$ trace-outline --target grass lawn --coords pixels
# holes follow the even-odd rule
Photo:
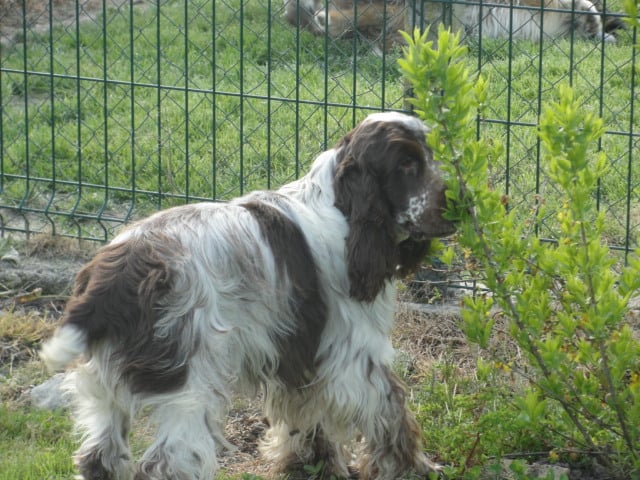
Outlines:
[[[0,407],[0,478],[8,480],[22,479],[27,480],[34,479],[73,479],[74,469],[70,456],[75,449],[75,444],[69,433],[72,429],[71,422],[66,414],[62,412],[41,411],[11,406],[3,403]]]
[[[396,68],[399,48],[382,58],[362,39],[325,40],[291,28],[281,16],[280,5],[254,2],[196,0],[192,2],[165,1],[97,12],[80,24],[55,26],[50,32],[28,32],[25,43],[15,42],[3,49],[0,94],[3,106],[0,205],[46,213],[53,220],[57,232],[98,238],[109,237],[120,222],[155,209],[198,199],[228,199],[254,189],[278,187],[304,173],[317,153],[330,146],[372,109],[404,109],[405,85]],[[599,147],[606,152],[612,169],[594,194],[608,212],[610,237],[615,244],[624,245],[640,223],[638,207],[640,172],[632,165],[631,152],[637,149],[637,115],[632,115],[636,96],[631,32],[622,32],[616,44],[569,40],[513,43],[502,40],[470,41],[469,69],[480,70],[491,81],[491,94],[477,132],[503,144],[505,155],[495,161],[495,182],[517,203],[537,194],[553,197],[545,188],[544,159],[540,158],[535,126],[544,101],[553,98],[557,84],[570,81],[584,98],[584,106],[605,118],[607,133]],[[109,231],[98,232],[96,228],[111,220]],[[615,1],[608,5],[612,12],[619,6]]]

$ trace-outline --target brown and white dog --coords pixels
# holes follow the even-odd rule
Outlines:
[[[84,480],[212,479],[217,469],[216,449],[230,447],[222,434],[232,394],[263,391],[270,427],[261,449],[284,470],[325,461],[325,476],[347,477],[354,467],[362,479],[391,480],[412,472],[423,475],[436,469],[423,452],[420,428],[405,404],[405,389],[390,367],[394,353],[390,339],[396,296],[394,278],[417,268],[434,238],[452,234],[455,225],[442,217],[446,204],[444,184],[425,142],[426,129],[420,120],[402,113],[372,113],[333,148],[318,156],[308,175],[273,192],[255,192],[227,203],[200,203],[164,210],[124,230],[79,272],[61,325],[42,349],[42,357],[51,369],[63,369],[80,357],[80,363],[67,379],[75,400],[75,422],[84,439],[74,459]],[[144,407],[158,427],[155,441],[135,465],[127,440],[132,418]],[[352,466],[343,446],[359,434],[367,444],[361,458]]]
[[[544,0],[544,8],[541,0],[496,0],[490,1],[470,0],[453,3],[452,26],[475,38],[481,34],[483,38],[508,38],[538,41],[542,38],[558,38],[573,35],[577,37],[609,41],[615,40],[611,32],[624,27],[620,18],[609,17],[604,23],[597,6],[589,0]],[[410,31],[413,25],[420,26],[420,22],[436,22],[446,6],[451,5],[445,2],[405,0],[284,0],[285,16],[290,24],[306,28],[318,35],[328,34],[333,39],[353,34],[356,30],[371,39],[384,39],[386,46],[399,40],[398,29]]]

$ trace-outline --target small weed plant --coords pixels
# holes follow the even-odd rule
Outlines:
[[[458,245],[446,248],[442,256],[446,263],[462,262],[481,272],[490,293],[466,297],[461,324],[468,339],[486,352],[494,368],[520,374],[526,386],[511,399],[521,428],[548,433],[550,458],[566,455],[568,459],[594,459],[616,478],[640,478],[640,344],[631,327],[628,302],[640,289],[640,251],[621,260],[607,246],[603,236],[604,213],[598,211],[593,191],[608,167],[603,154],[592,149],[604,132],[602,120],[581,108],[573,90],[563,85],[557,89],[557,101],[547,104],[540,118],[538,132],[544,155],[543,170],[548,181],[530,201],[511,206],[508,198],[492,188],[489,174],[501,158],[501,146],[476,137],[475,123],[487,100],[488,82],[481,77],[473,78],[462,62],[467,48],[459,44],[459,37],[441,27],[436,46],[418,31],[405,35],[408,44],[398,64],[413,88],[415,112],[432,128],[427,140],[446,174],[450,199],[449,216],[459,221]],[[518,362],[503,349],[490,348],[496,324],[507,325],[502,332],[523,354]],[[551,218],[554,223],[555,238],[545,241],[537,235],[539,225]],[[548,195],[558,199],[552,212],[546,208]]]

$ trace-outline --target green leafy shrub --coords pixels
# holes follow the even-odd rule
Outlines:
[[[501,147],[488,140],[476,138],[475,122],[487,99],[487,80],[473,77],[462,61],[467,49],[459,43],[459,37],[441,27],[436,46],[423,34],[404,35],[408,43],[398,64],[413,88],[415,112],[433,129],[426,139],[446,174],[451,204],[447,215],[459,221],[458,250],[448,247],[442,259],[450,265],[456,257],[473,258],[473,265],[484,273],[484,282],[492,294],[466,297],[462,326],[469,340],[487,351],[496,366],[508,365],[526,378],[529,386],[512,399],[521,423],[550,432],[562,442],[551,447],[556,451],[577,452],[594,458],[620,479],[640,476],[640,344],[628,321],[628,301],[640,292],[640,251],[621,260],[608,249],[603,237],[604,214],[598,211],[592,192],[607,168],[605,156],[592,150],[604,131],[601,119],[582,109],[570,87],[558,87],[556,102],[547,105],[539,121],[539,136],[544,153],[544,173],[552,184],[525,204],[509,205],[509,199],[491,187],[490,170],[501,157]],[[488,347],[497,321],[506,324],[507,334],[525,356],[518,366],[500,351]],[[536,234],[537,227],[551,215],[556,217],[555,241],[542,241]],[[559,199],[553,212],[547,211],[546,195]]]

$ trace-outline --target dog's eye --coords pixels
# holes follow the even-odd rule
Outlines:
[[[418,161],[415,157],[411,156],[405,156],[400,160],[398,165],[401,172],[407,175],[413,175],[417,174],[418,166]]]

